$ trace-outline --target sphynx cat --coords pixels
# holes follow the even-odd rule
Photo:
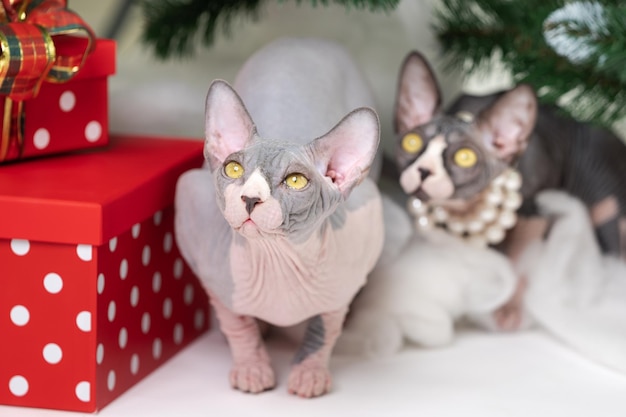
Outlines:
[[[398,138],[395,157],[399,171],[399,181],[405,193],[425,202],[434,202],[451,214],[467,218],[484,210],[495,179],[507,169],[513,167],[521,174],[520,201],[511,200],[511,209],[517,209],[517,223],[508,232],[504,241],[498,245],[515,263],[531,241],[540,238],[549,231],[550,219],[538,211],[535,198],[541,191],[551,189],[561,190],[581,200],[587,208],[601,249],[606,253],[626,259],[626,145],[612,132],[565,117],[552,107],[539,104],[533,89],[527,85],[521,85],[506,91],[484,96],[462,95],[445,112],[440,109],[441,99],[439,85],[427,61],[417,52],[411,52],[405,59],[400,72],[395,111],[395,128]],[[496,313],[497,324],[503,329],[514,329],[520,325],[525,279],[521,276],[520,284],[511,301]],[[516,217],[506,212],[500,223],[508,227]],[[480,222],[490,217],[490,213],[485,211],[471,227],[481,228]],[[452,232],[461,235],[465,232],[460,229]]]
[[[210,86],[206,100],[205,151],[206,167],[186,172],[178,181],[176,199],[176,238],[184,258],[204,284],[230,347],[234,364],[230,373],[230,384],[243,392],[257,393],[275,387],[276,379],[260,333],[257,319],[278,326],[288,326],[308,320],[304,341],[295,356],[288,380],[288,392],[303,397],[314,397],[329,392],[331,385],[329,359],[351,301],[374,266],[382,250],[383,230],[381,201],[376,185],[368,176],[379,142],[379,123],[367,84],[348,54],[336,44],[316,39],[281,39],[270,44],[249,58],[238,74],[233,87],[224,81],[216,80]]]

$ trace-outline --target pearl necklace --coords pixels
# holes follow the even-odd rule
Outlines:
[[[425,202],[415,197],[410,197],[407,203],[408,210],[415,219],[415,227],[419,230],[427,230],[433,227],[440,227],[474,245],[483,247],[489,244],[498,244],[504,239],[506,230],[512,228],[517,222],[516,210],[520,207],[523,200],[519,191],[522,182],[520,174],[514,169],[510,168],[492,181],[488,189],[484,192],[481,200],[467,213],[461,215],[450,211],[445,207],[434,202]]]

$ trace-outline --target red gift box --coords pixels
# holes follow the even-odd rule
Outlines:
[[[208,329],[208,301],[202,286],[185,264],[175,244],[173,229],[173,200],[177,178],[186,170],[199,167],[203,161],[201,141],[134,137],[114,137],[107,151],[86,151],[75,154],[29,161],[0,167],[0,349],[0,404],[94,412],[110,402]]]
[[[8,108],[6,99],[0,95],[0,133],[6,128],[12,133],[8,136],[0,135],[0,163],[14,160],[102,146],[109,142],[108,109],[108,76],[115,73],[115,61],[116,45],[113,40],[97,39],[93,52],[86,57],[84,65],[71,80],[61,83],[44,82],[36,96],[21,102],[13,101]],[[87,38],[56,36],[55,46],[59,54],[72,55],[86,49]],[[11,116],[5,121],[5,113]]]

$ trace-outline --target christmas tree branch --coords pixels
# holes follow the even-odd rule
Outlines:
[[[174,55],[181,56],[191,56],[198,41],[206,47],[210,47],[215,41],[218,32],[228,35],[233,21],[236,17],[244,17],[254,20],[258,19],[261,6],[268,0],[141,0],[145,21],[143,33],[143,43],[153,46],[155,55],[163,59]],[[348,9],[367,9],[372,12],[393,10],[401,0],[295,0],[298,5],[307,2],[312,6],[327,6],[332,3],[341,5]]]
[[[534,85],[542,102],[561,105],[568,113],[580,119],[607,125],[626,116],[626,14],[626,6],[609,0],[584,1],[536,0],[517,2],[506,0],[443,0],[441,9],[436,13],[434,28],[442,47],[448,68],[464,68],[468,76],[488,69],[496,56],[511,73],[515,81]]]

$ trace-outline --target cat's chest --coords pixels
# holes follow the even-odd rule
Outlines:
[[[277,325],[289,325],[303,320],[327,308],[328,303],[333,303],[333,282],[331,278],[333,271],[329,271],[329,267],[335,263],[328,256],[323,247],[311,248],[307,251],[302,248],[295,248],[286,242],[271,242],[263,241],[251,245],[234,243],[231,247],[231,270],[234,286],[232,301],[233,309],[238,313],[257,317]]]
[[[380,252],[382,245],[382,223],[370,221],[381,214],[373,203],[350,214],[339,229],[328,224],[326,228],[313,236],[308,241],[296,244],[288,241],[279,241],[233,242],[230,252],[230,266],[233,283],[232,308],[238,314],[254,316],[276,325],[286,326],[298,323],[320,313],[336,310],[347,306],[365,280]],[[368,217],[372,226],[365,227]]]

